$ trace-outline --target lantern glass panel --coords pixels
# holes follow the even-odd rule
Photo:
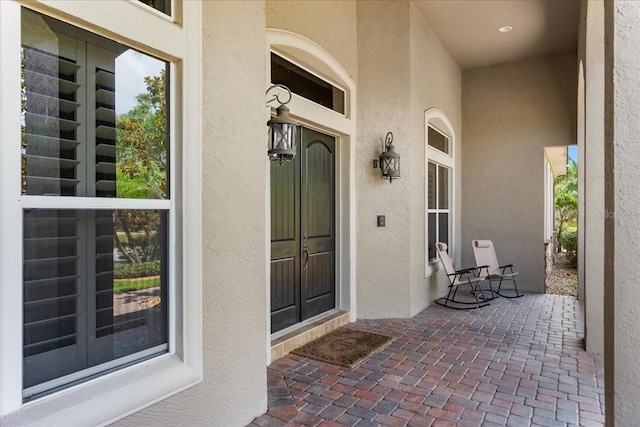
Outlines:
[[[271,158],[278,159],[289,158],[295,156],[297,141],[297,125],[286,123],[275,123],[270,126],[269,139],[269,154]]]
[[[382,160],[383,172],[384,177],[395,177],[393,178],[399,177],[400,173],[399,172],[399,158],[387,158]]]

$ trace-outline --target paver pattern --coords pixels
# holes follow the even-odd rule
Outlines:
[[[573,297],[535,294],[516,299],[497,298],[488,307],[466,311],[456,311],[432,304],[412,319],[361,320],[349,326],[396,336],[392,344],[367,359],[353,370],[292,355],[285,356],[268,367],[269,408],[267,413],[255,419],[249,426],[376,426],[604,426],[604,375],[602,358],[583,351],[583,314],[581,304]]]

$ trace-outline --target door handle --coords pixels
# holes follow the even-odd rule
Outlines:
[[[307,267],[309,257],[309,253],[307,249],[307,248],[306,244],[303,248],[303,254],[302,252],[303,261],[303,265],[302,269],[306,271]]]

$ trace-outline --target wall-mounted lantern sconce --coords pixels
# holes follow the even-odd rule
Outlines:
[[[289,96],[287,101],[283,102],[279,99],[280,93],[276,93],[272,98],[267,100],[267,105],[274,100],[281,104],[276,109],[276,116],[270,119],[267,123],[269,128],[268,133],[268,156],[270,160],[282,163],[295,158],[296,154],[298,135],[298,126],[296,121],[289,117],[289,110],[285,105],[290,102],[292,96],[289,88],[280,84],[276,84],[267,89],[266,94],[277,87],[286,90]]]
[[[395,148],[392,144],[393,140],[393,136],[392,132],[388,132],[385,138],[384,145],[384,151],[380,156],[379,160],[374,160],[373,162],[374,168],[378,168],[378,163],[382,173],[382,178],[388,178],[391,183],[393,179],[400,179],[400,155],[395,152]]]

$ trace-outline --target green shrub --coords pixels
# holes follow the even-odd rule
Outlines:
[[[562,248],[566,251],[567,255],[567,259],[570,264],[572,268],[577,268],[577,255],[578,237],[577,230],[572,229],[558,235],[558,240]]]
[[[144,277],[159,275],[161,269],[160,260],[153,261],[133,263],[123,262],[125,263],[114,263],[114,279],[122,279]]]
[[[131,280],[125,279],[118,279],[114,281],[114,288],[113,290],[114,294],[120,294],[126,292],[146,289],[160,286],[160,278],[156,276],[146,279],[135,279]]]

